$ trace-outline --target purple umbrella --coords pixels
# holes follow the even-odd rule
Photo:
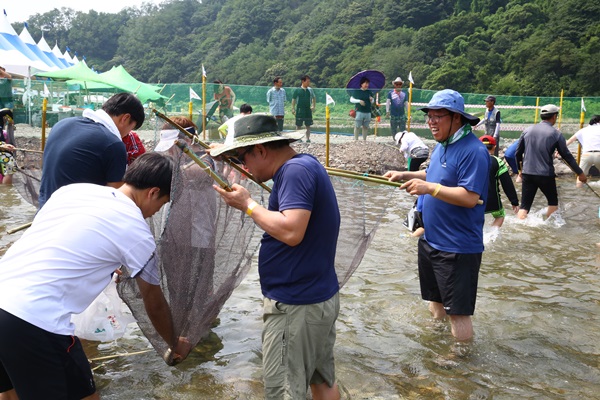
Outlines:
[[[367,77],[370,82],[369,86],[369,90],[376,92],[384,88],[386,79],[384,74],[380,71],[374,70],[364,70],[354,75],[347,83],[346,88],[350,90],[360,89],[360,81],[362,77]]]

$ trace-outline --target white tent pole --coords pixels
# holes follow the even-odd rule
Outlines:
[[[27,101],[28,119],[28,123],[31,127],[32,123],[32,119],[31,102],[31,66],[29,66],[28,69],[27,83],[26,85]]]

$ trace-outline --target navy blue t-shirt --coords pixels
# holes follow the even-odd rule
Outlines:
[[[312,211],[304,238],[297,246],[289,246],[265,233],[262,240],[259,255],[259,270],[262,292],[265,297],[288,304],[301,305],[318,303],[327,300],[340,290],[334,264],[340,224],[340,214],[334,190],[328,175],[324,168],[313,156],[306,154],[298,154],[288,161],[275,173],[273,189],[269,199],[268,209],[272,211],[282,211],[290,209],[304,209]]]
[[[109,182],[118,182],[122,180],[126,169],[127,157],[125,146],[121,139],[111,132],[103,125],[88,118],[80,117],[74,117],[59,121],[52,129],[44,151],[43,162],[43,170],[40,189],[39,202],[39,209],[43,206],[47,200],[58,188],[73,183],[91,183],[105,186]]]

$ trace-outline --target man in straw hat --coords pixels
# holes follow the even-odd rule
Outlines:
[[[422,298],[431,302],[429,308],[435,318],[450,317],[452,334],[459,340],[468,340],[473,336],[472,317],[475,307],[478,276],[483,248],[484,203],[488,192],[488,178],[490,159],[486,148],[471,131],[471,127],[479,123],[479,118],[465,112],[463,98],[457,91],[447,89],[434,93],[427,106],[421,109],[427,114],[427,122],[434,138],[438,143],[431,156],[429,166],[425,171],[409,172],[388,171],[385,175],[391,181],[408,180],[401,187],[413,195],[423,195],[423,219],[425,234],[420,238],[418,248],[418,264]]]
[[[587,179],[586,175],[580,167],[568,149],[565,138],[554,126],[557,120],[560,109],[555,105],[549,104],[542,107],[540,112],[541,122],[528,127],[521,136],[516,152],[516,158],[519,169],[519,173],[522,178],[522,187],[521,204],[518,216],[521,220],[526,218],[534,200],[538,187],[546,197],[548,206],[546,216],[547,218],[558,209],[558,198],[554,166],[554,154],[557,150],[563,159],[578,176],[579,181],[585,183]]]
[[[398,76],[393,82],[394,89],[390,90],[387,95],[386,106],[386,116],[390,118],[391,134],[393,138],[399,132],[406,131],[406,93],[402,92],[403,80]]]
[[[288,144],[303,137],[303,132],[279,133],[276,118],[267,115],[255,114],[238,119],[234,124],[232,140],[223,146],[211,150],[212,157],[227,154],[234,156],[261,182],[273,179],[273,188],[267,209],[258,204],[244,187],[234,184],[231,193],[214,186],[227,204],[244,212],[264,231],[259,254],[259,271],[261,287],[264,298],[263,321],[263,364],[266,399],[305,399],[309,385],[314,399],[339,399],[340,394],[336,384],[333,351],[336,336],[335,325],[339,310],[338,282],[334,266],[336,247],[340,224],[340,215],[334,190],[326,170],[312,155],[296,153]]]

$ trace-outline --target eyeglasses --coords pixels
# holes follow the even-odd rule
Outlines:
[[[399,82],[397,82],[393,84],[395,85],[393,86],[400,86],[403,84]]]
[[[426,122],[429,123],[435,123],[439,122],[442,118],[446,116],[451,115],[451,113],[445,113],[447,114],[437,115],[427,115],[426,118]]]
[[[245,166],[246,164],[245,159],[246,155],[252,151],[254,147],[255,146],[250,146],[247,150],[241,153],[237,154],[236,158],[239,163]]]

